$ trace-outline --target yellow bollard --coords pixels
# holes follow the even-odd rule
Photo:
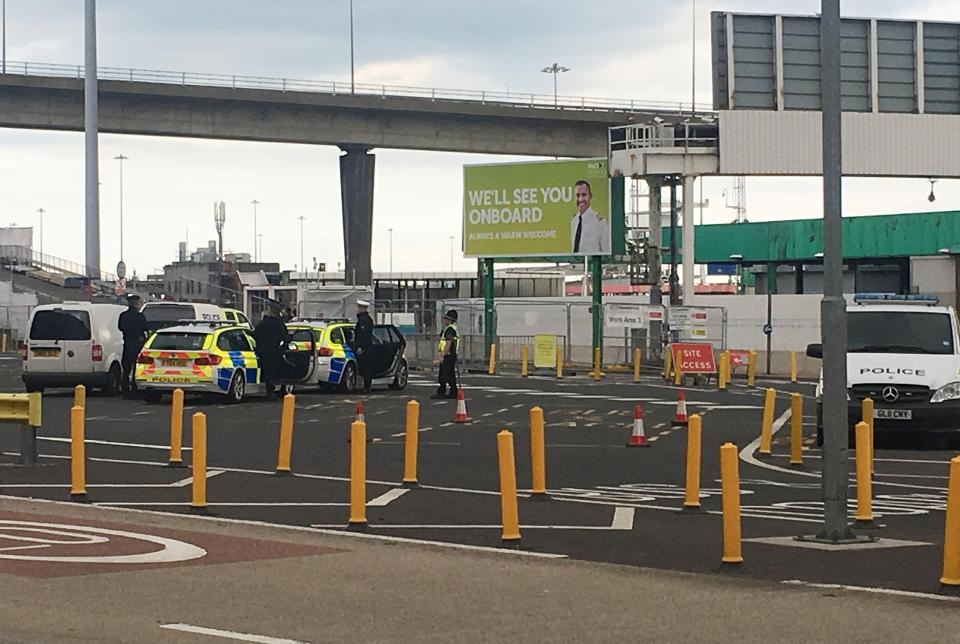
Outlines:
[[[641,352],[640,347],[634,348],[634,364],[633,383],[640,383]]]
[[[701,418],[698,414],[694,414],[689,417],[688,424],[687,440],[685,490],[685,497],[682,510],[689,511],[698,511],[700,507],[700,497],[699,492],[700,488],[701,462]]]
[[[874,462],[874,401],[869,397],[862,400],[862,422],[866,423],[868,427],[868,432],[867,447],[869,454],[869,461],[871,474],[875,473]]]
[[[599,381],[601,378],[601,360],[602,362],[601,349],[598,347],[594,347],[594,361],[593,377],[595,381]]]
[[[793,468],[802,466],[802,403],[802,395],[794,392],[791,396],[791,451],[790,464]]]
[[[775,409],[775,401],[776,391],[772,388],[767,388],[765,395],[760,442],[758,453],[764,455],[770,455],[771,451],[773,418]]]
[[[6,333],[3,333],[0,339],[0,352],[5,353],[7,352],[8,338]]]
[[[729,385],[732,380],[732,367],[731,354],[729,350],[723,352],[725,355],[725,364],[724,379],[725,385],[729,386]]]
[[[728,383],[729,354],[725,351],[720,353],[717,379],[719,391],[726,391]]]
[[[563,349],[561,346],[557,346],[556,351],[556,379],[563,379]]]
[[[868,439],[869,441],[869,428],[866,423],[861,422],[856,425],[856,472],[857,494],[857,509],[855,517],[856,525],[869,525],[873,524],[872,503],[872,480],[870,472]]]
[[[84,385],[79,384],[74,389],[74,405],[85,409],[86,389]]]
[[[789,356],[790,382],[795,384],[797,381],[797,370],[796,355],[794,351],[790,351]]]
[[[954,586],[960,585],[960,455],[950,460],[945,527],[943,569],[940,584]]]
[[[679,386],[683,384],[683,376],[681,368],[679,362],[674,364],[674,385]]]
[[[367,525],[366,508],[366,434],[365,423],[361,421],[354,421],[351,426],[351,451],[350,474],[350,515],[348,527],[355,529],[365,529]]]
[[[406,428],[404,448],[404,472],[402,484],[406,487],[415,487],[418,485],[417,474],[419,423],[419,414],[420,406],[417,401],[412,400],[407,403],[406,412]]]
[[[663,379],[667,381],[670,377],[672,370],[672,351],[669,345],[667,345],[666,350],[664,354],[664,362]]]
[[[288,393],[283,398],[280,430],[279,434],[278,457],[276,475],[281,476],[289,476],[291,473],[291,458],[295,403],[295,395]]]
[[[184,393],[182,389],[178,388],[173,391],[171,411],[170,449],[168,467],[184,467],[182,456],[183,411],[184,403]]]
[[[722,562],[730,564],[742,563],[740,505],[740,492],[737,449],[734,444],[727,442],[720,448],[723,528],[723,549]]]
[[[190,506],[191,511],[202,513],[207,511],[206,489],[207,473],[207,460],[206,456],[207,436],[206,415],[200,411],[192,415],[192,500]]]
[[[85,447],[84,428],[85,420],[83,407],[74,405],[71,409],[71,486],[71,499],[81,501],[86,500],[85,473]]]
[[[532,476],[532,490],[533,498],[546,498],[545,450],[544,417],[542,408],[535,406],[530,411],[531,468]]]
[[[748,351],[748,358],[747,381],[748,386],[754,386],[755,381],[756,369],[756,362],[757,356],[755,351]]]
[[[496,343],[492,343],[490,347],[489,361],[488,368],[488,375],[494,375],[496,367],[496,353],[497,347]]]
[[[502,528],[502,541],[506,542],[519,541],[521,537],[519,526],[513,434],[506,430],[502,430],[497,436],[499,464]]]
[[[529,350],[528,346],[524,344],[521,350],[521,377],[528,377],[528,364]]]

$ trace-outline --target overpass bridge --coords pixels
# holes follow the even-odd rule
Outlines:
[[[98,69],[100,131],[108,133],[328,145],[341,147],[340,169],[346,273],[358,284],[369,284],[375,157],[370,150],[384,148],[537,156],[604,157],[608,154],[608,127],[649,122],[656,117],[675,119],[689,117],[690,109],[678,103],[601,99],[358,84],[244,76],[159,71],[106,67]],[[0,127],[73,131],[83,130],[83,66],[7,61],[5,74],[0,74]]]

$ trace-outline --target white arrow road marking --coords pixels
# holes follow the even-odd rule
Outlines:
[[[394,488],[375,498],[367,502],[367,507],[384,507],[393,501],[399,498],[408,492],[410,488]]]

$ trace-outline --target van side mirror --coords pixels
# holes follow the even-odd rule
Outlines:
[[[806,350],[806,355],[813,358],[822,359],[822,343],[813,343],[807,345]]]

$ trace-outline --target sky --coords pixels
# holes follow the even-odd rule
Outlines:
[[[666,3],[641,0],[615,6],[566,0],[354,0],[355,75],[358,83],[552,94],[552,76],[539,71],[555,61],[571,69],[558,78],[562,95],[690,103],[694,21],[696,30],[696,102],[711,103],[709,13],[714,10],[802,14],[818,14],[819,0],[701,0]],[[216,237],[212,214],[214,201],[226,202],[225,247],[232,252],[253,252],[253,199],[257,200],[263,259],[290,269],[300,265],[300,215],[303,219],[305,264],[312,267],[314,257],[333,271],[344,260],[336,147],[110,135],[100,135],[101,267],[111,271],[120,257],[118,154],[124,154],[124,253],[128,269],[150,274],[176,258],[178,241],[188,240],[191,250]],[[99,66],[350,82],[349,0],[286,0],[272,3],[253,0],[101,0],[97,3]],[[474,270],[476,263],[461,254],[462,165],[529,158],[377,149],[373,243],[373,270],[386,271],[392,262],[394,271],[449,270],[451,238],[455,236],[453,269]],[[75,262],[83,260],[83,134],[0,128],[0,223],[35,226],[35,246],[39,246],[39,209],[44,208],[43,251]],[[80,65],[83,61],[83,2],[76,0],[5,0],[7,60]],[[943,180],[936,185],[937,202],[928,203],[929,184],[923,179],[845,179],[844,215],[960,209],[960,182]],[[752,221],[822,216],[819,178],[747,178],[747,218]],[[955,0],[843,0],[842,15],[960,21],[960,3]],[[734,181],[720,177],[703,179],[704,223],[724,223],[734,218],[723,197]]]

